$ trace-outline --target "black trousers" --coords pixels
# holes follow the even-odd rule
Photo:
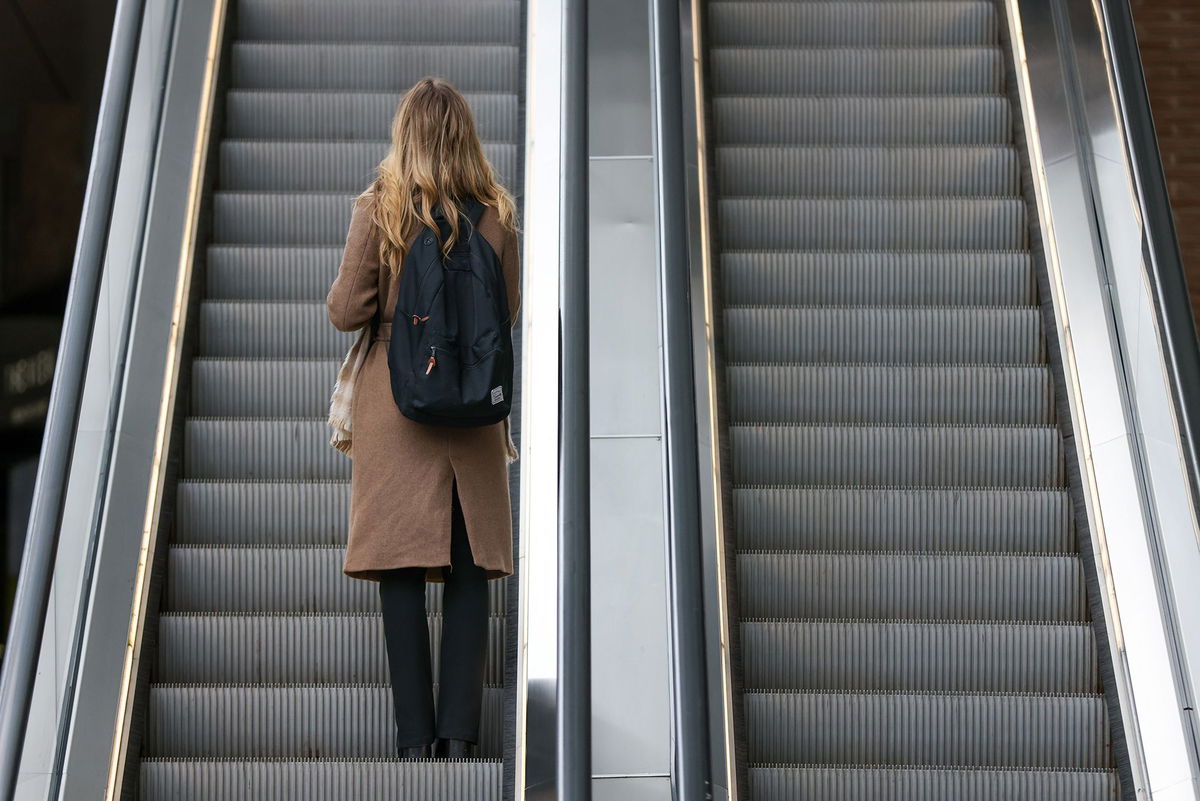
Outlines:
[[[478,743],[488,632],[488,590],[485,570],[474,564],[455,481],[452,493],[451,567],[444,569],[443,619],[437,711],[435,719],[429,634],[426,615],[424,566],[385,571],[378,582],[394,705],[398,748],[429,744],[435,737]]]

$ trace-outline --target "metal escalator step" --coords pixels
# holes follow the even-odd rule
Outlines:
[[[1026,204],[1021,198],[931,198],[927,199],[839,198],[752,198],[722,197],[717,201],[718,229],[725,248],[738,249],[869,250],[1013,250],[1026,248]],[[271,211],[283,207],[272,204]]]
[[[881,197],[978,196],[1016,196],[1019,192],[1018,156],[1013,148],[1000,146],[941,146],[937,147],[729,146],[715,149],[715,174],[722,197],[807,195],[856,198],[868,195]]]
[[[237,191],[356,192],[371,182],[373,169],[388,152],[388,141],[337,142],[253,141],[225,139],[221,147],[220,167],[222,188],[231,191]],[[507,181],[517,167],[517,145],[485,141],[484,152],[502,180]],[[386,124],[379,124],[375,130],[386,130]]]
[[[757,763],[808,763],[813,764],[1051,768],[1097,769],[1108,765],[1104,700],[1102,695],[983,694],[765,693],[752,692],[745,695],[750,761]]]
[[[198,355],[205,357],[298,358],[342,360],[355,340],[355,333],[338,331],[329,321],[325,302],[215,301],[204,300],[200,305],[200,330]]]
[[[335,760],[299,759],[275,760],[146,759],[141,764],[140,784],[142,801],[214,801],[356,801],[385,798],[394,801],[501,801],[502,762],[498,760],[373,760],[357,759]]]
[[[344,547],[216,547],[172,546],[167,554],[171,581],[164,586],[163,612],[232,613],[378,613],[379,609],[378,583],[348,579],[342,572]],[[507,579],[488,581],[490,612],[501,615],[507,608],[505,590]],[[432,613],[441,613],[442,583],[430,582],[426,589],[427,608]]]
[[[380,615],[247,615],[163,614],[159,623],[157,680],[165,683],[270,684],[297,683],[388,684],[389,676],[384,633]],[[488,651],[485,684],[503,685],[504,618],[497,615],[489,620]],[[443,618],[439,613],[428,616],[433,676],[439,676]]]
[[[991,2],[941,0],[900,4],[893,2],[804,3],[789,2],[710,2],[707,8],[711,46],[718,47],[736,45],[811,45],[815,46],[878,45],[905,45],[914,46],[992,44],[999,34],[996,13]]]
[[[307,360],[229,359],[196,358],[192,361],[191,412],[198,417],[318,417],[328,414],[329,396],[335,383],[340,362],[333,360]]]
[[[210,300],[282,300],[320,302],[325,300],[343,252],[343,245],[311,246],[303,247],[236,245],[210,245],[207,249],[206,290],[205,299]]]
[[[801,798],[819,798],[825,801],[908,801],[919,798],[925,801],[1020,801],[1106,801],[1118,797],[1119,788],[1115,773],[1109,770],[1019,770],[979,767],[949,768],[894,767],[888,768],[822,766],[753,766],[748,769],[752,797],[760,801],[788,801]]]
[[[996,94],[1002,92],[1004,73],[1000,49],[988,46],[974,47],[902,48],[831,48],[797,49],[779,47],[763,48],[714,48],[708,52],[712,79],[709,90],[713,95],[730,94]]]
[[[185,424],[185,472],[191,478],[265,480],[304,480],[349,479],[351,462],[344,454],[328,445],[330,430],[325,420],[309,418],[273,419],[189,418]]]
[[[354,141],[385,148],[388,142],[379,138],[387,133],[401,94],[389,92],[351,92],[347,90],[300,91],[239,90],[227,93],[227,136],[234,141],[267,139],[330,140],[327,144]],[[508,91],[493,91],[485,94],[475,93],[466,96],[486,145],[490,141],[512,141],[517,137],[511,132],[516,102],[515,95]],[[489,152],[489,156],[506,157],[505,152]]]
[[[515,43],[503,44],[456,43],[451,47],[439,44],[409,44],[398,42],[289,42],[237,41],[232,47],[231,90],[228,97],[231,120],[238,118],[237,110],[249,110],[254,97],[240,91],[249,89],[304,90],[307,94],[319,90],[345,90],[349,93],[337,108],[347,109],[360,107],[356,93],[376,91],[402,92],[424,75],[438,75],[450,81],[463,93],[511,91],[519,81],[519,50]],[[306,103],[339,103],[335,95],[325,100],[311,93]],[[236,123],[228,135],[248,136]],[[283,103],[287,97],[282,95],[274,102]],[[370,136],[379,135],[376,128]]]
[[[902,622],[882,620],[742,620],[741,625],[745,685],[756,690],[893,691],[1095,693],[1100,691],[1094,634],[1089,624],[1066,624],[947,622]]]
[[[403,3],[368,0],[340,0],[336,4],[318,0],[240,0],[237,9],[237,32],[240,39],[274,40],[417,41],[453,43],[470,41],[483,42],[516,42],[520,34],[521,3],[516,0],[407,0]]]
[[[176,525],[173,542],[182,545],[345,545],[350,500],[350,483],[348,479],[333,481],[268,481],[183,480],[178,483]]]
[[[247,192],[214,191],[212,195],[213,211],[213,242],[222,244],[343,245],[356,194],[351,192]]]
[[[729,418],[739,423],[930,424],[1047,424],[1053,422],[1053,396],[1049,368],[1044,365],[1019,366],[967,365],[788,365],[732,364],[726,366]],[[223,388],[229,371],[223,371],[220,378],[211,378],[205,384]],[[295,382],[281,382],[285,396]],[[268,382],[259,378],[256,385],[267,386]]]
[[[855,307],[725,307],[726,359],[730,362],[791,362],[802,361],[836,363],[854,362],[1035,364],[1044,362],[1044,348],[1037,307],[978,308],[964,307],[887,308]]]
[[[740,549],[757,550],[967,551],[997,553],[1076,553],[1076,543],[1071,523],[1070,502],[1066,489],[809,487],[755,487],[733,486],[732,507]]]
[[[719,259],[724,301],[728,305],[874,305],[879,306],[924,305],[966,306],[970,305],[1029,306],[1036,304],[1036,286],[1028,252],[925,252],[723,251]]]
[[[745,144],[894,144],[1006,144],[1010,143],[1013,120],[1012,109],[1007,97],[996,96],[887,97],[714,97],[711,102],[715,140],[724,145]]]
[[[1088,620],[1083,571],[1077,555],[957,554],[951,553],[813,553],[759,552],[737,554],[740,609],[743,618],[840,618],[901,620],[1083,621]]]
[[[181,685],[154,684],[149,688],[148,757],[197,758],[377,758],[395,757],[395,728],[391,689],[386,685],[288,685],[262,686],[197,684]],[[481,757],[499,757],[503,690],[488,686],[484,691],[479,748]]]
[[[871,426],[837,425],[737,424],[729,426],[733,477],[741,484],[773,484],[914,486],[1061,487],[1065,479],[1061,432],[1054,426]]]

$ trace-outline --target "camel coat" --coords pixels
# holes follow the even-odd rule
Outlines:
[[[493,579],[513,572],[512,532],[507,459],[508,421],[477,427],[460,428],[423,424],[405,417],[395,405],[390,384],[387,350],[399,277],[392,278],[390,269],[381,269],[378,254],[378,230],[370,218],[369,199],[355,202],[339,272],[327,295],[328,320],[340,331],[355,331],[380,317],[352,396],[353,448],[349,529],[343,572],[350,577],[378,581],[381,569],[427,566],[426,581],[442,581],[442,567],[450,564],[452,481],[456,482],[474,560]],[[501,258],[512,321],[516,321],[520,303],[519,261],[516,236],[501,225],[495,208],[486,207],[476,228]],[[413,230],[407,238],[410,246],[419,231]]]

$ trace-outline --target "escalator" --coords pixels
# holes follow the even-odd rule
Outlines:
[[[309,798],[500,799],[504,772],[505,637],[509,619],[509,579],[491,582],[491,621],[479,757],[460,761],[396,759],[393,717],[376,583],[349,580],[341,572],[348,516],[350,460],[329,446],[325,419],[338,365],[354,338],[329,326],[324,301],[339,264],[353,197],[373,178],[401,92],[423,75],[438,75],[452,81],[469,99],[489,158],[516,197],[521,195],[522,4],[516,0],[376,3],[309,0],[239,0],[230,12],[230,57],[215,191],[211,195],[211,237],[204,251],[195,351],[184,372],[188,398],[174,528],[169,534],[159,614],[146,635],[152,667],[139,695],[144,724],[126,795],[138,784],[141,799],[212,799]],[[440,637],[440,585],[429,585],[428,596],[435,677]],[[517,470],[511,478],[515,512]]]
[[[718,290],[722,297],[720,351],[728,456],[736,588],[731,597],[749,797],[761,801],[796,798],[1112,798],[1120,790],[1097,645],[1071,501],[1066,455],[1030,243],[1031,215],[1021,189],[1022,155],[1013,138],[1018,120],[1006,86],[1001,13],[992,2],[720,2],[706,4],[707,82]]]

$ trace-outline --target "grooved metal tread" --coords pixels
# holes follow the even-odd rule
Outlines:
[[[174,801],[211,801],[214,797],[229,801],[359,801],[364,798],[385,798],[397,801],[500,801],[502,763],[499,759],[443,760],[363,759],[184,759],[150,758],[142,762],[141,797],[147,801],[170,799]]]
[[[1032,306],[1035,301],[1035,287],[1028,253],[1017,251],[858,251],[808,251],[786,250],[766,251],[725,249],[719,256],[725,305],[737,306],[781,304],[831,306],[972,306]]]
[[[392,691],[387,684],[150,684],[149,756],[253,758],[282,757],[395,757]],[[484,687],[479,752],[484,757],[499,757],[503,689]]]
[[[223,545],[172,545],[168,553],[168,570],[173,579],[164,590],[163,609],[169,612],[306,614],[319,613],[366,613],[380,610],[377,583],[347,579],[341,572],[344,554],[344,546],[302,545],[265,546],[250,544],[241,546]],[[504,580],[489,581],[489,606],[494,614],[505,608]],[[430,612],[440,613],[443,587],[439,582],[427,585],[427,606]]]
[[[1001,17],[991,2],[954,0],[853,2],[713,0],[706,5],[715,254],[721,297],[725,472],[730,485],[738,617],[749,796],[758,799],[1106,799],[1117,793],[1082,558],[1078,550],[1029,237],[1000,33]]]
[[[389,679],[381,616],[377,614],[336,615],[202,614],[170,613],[161,617],[159,636],[159,681],[167,683],[387,683]],[[504,616],[497,611],[489,621],[488,657],[484,681],[495,686],[503,685]],[[439,612],[428,615],[433,675],[437,675],[440,663],[443,618]]]

